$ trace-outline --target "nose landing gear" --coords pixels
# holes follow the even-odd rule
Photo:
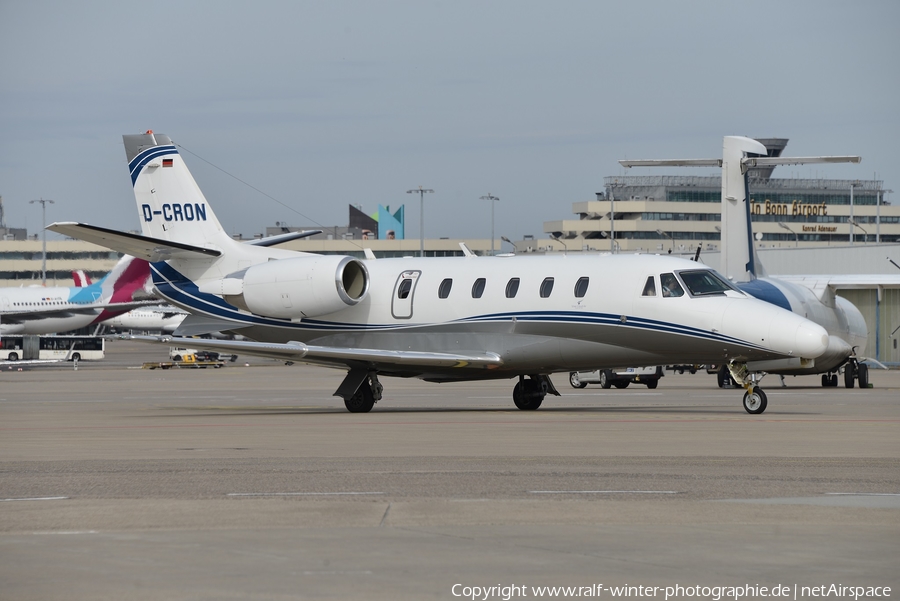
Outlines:
[[[767,409],[767,397],[761,388],[757,385],[759,377],[757,373],[750,373],[745,363],[728,362],[727,366],[731,376],[739,385],[743,387],[746,391],[743,397],[743,407],[750,414],[761,414]]]
[[[767,406],[767,397],[761,388],[754,386],[745,393],[743,399],[743,405],[746,411],[751,414],[760,414],[764,412]]]

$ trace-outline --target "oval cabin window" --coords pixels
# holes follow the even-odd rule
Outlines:
[[[554,283],[554,277],[546,277],[543,281],[540,287],[540,298],[547,298],[551,295]]]
[[[485,278],[479,278],[475,280],[472,289],[472,298],[481,298],[484,292],[486,282]]]
[[[439,299],[444,299],[448,298],[451,290],[452,284],[452,278],[445,278],[441,283],[439,287],[438,293]]]

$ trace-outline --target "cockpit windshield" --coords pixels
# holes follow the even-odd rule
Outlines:
[[[678,274],[692,296],[724,295],[726,291],[733,290],[737,290],[733,285],[713,271],[707,270],[680,271]]]

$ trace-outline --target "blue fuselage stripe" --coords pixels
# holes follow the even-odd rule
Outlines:
[[[154,284],[161,294],[176,303],[209,315],[235,322],[235,329],[254,326],[272,326],[282,328],[319,332],[338,331],[379,331],[431,327],[445,324],[423,323],[379,324],[323,321],[312,319],[304,319],[300,322],[262,317],[242,312],[219,297],[199,290],[196,285],[166,263],[160,262],[151,264]],[[710,340],[757,349],[765,348],[750,342],[688,326],[644,318],[626,316],[624,322],[621,315],[565,311],[531,311],[498,313],[466,317],[449,323],[454,324],[479,323],[508,323],[513,320],[525,323],[536,322],[614,326],[675,334]]]

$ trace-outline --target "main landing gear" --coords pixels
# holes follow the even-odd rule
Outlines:
[[[383,387],[379,381],[376,372],[372,372],[362,369],[351,369],[333,396],[343,397],[347,410],[353,413],[365,413],[371,411],[377,401],[382,399]],[[544,398],[547,394],[561,396],[547,375],[534,374],[527,377],[520,375],[519,381],[515,386],[513,392],[513,399],[516,406],[522,410],[535,410],[540,407]]]
[[[746,411],[751,414],[761,414],[767,409],[767,397],[761,388],[757,385],[758,381],[758,374],[754,373],[749,373],[746,364],[729,362],[727,366],[730,374],[734,381],[745,389],[746,391],[743,397],[743,406]]]
[[[377,372],[370,372],[363,369],[351,369],[333,395],[344,398],[344,405],[350,413],[368,413],[381,398],[381,394],[384,388],[378,380]],[[520,410],[527,411],[532,411],[541,406],[545,396],[552,394],[559,396],[559,392],[550,380],[550,376],[534,374],[527,377],[521,375],[513,391],[513,401]]]
[[[844,379],[846,388],[854,388],[854,380],[858,381],[860,389],[868,388],[868,365],[858,362],[856,358],[851,357],[844,367]],[[835,374],[835,386],[837,377]]]
[[[539,408],[544,398],[549,393],[560,397],[560,393],[556,389],[547,375],[530,375],[527,380],[524,375],[519,375],[519,381],[515,386],[513,390],[513,399],[516,406],[521,410],[535,410]]]
[[[853,388],[856,381],[862,389],[868,388],[868,365],[861,363],[855,358],[851,357],[843,366],[844,384],[846,388]],[[832,372],[821,376],[822,387],[837,387],[839,384],[839,378],[838,373]]]
[[[333,396],[341,396],[344,400],[347,410],[352,413],[365,413],[371,411],[377,401],[382,399],[383,386],[379,382],[376,372],[370,372],[360,369],[351,369]]]
[[[822,374],[821,379],[822,387],[838,387],[838,375],[835,373],[830,373],[828,374]]]

